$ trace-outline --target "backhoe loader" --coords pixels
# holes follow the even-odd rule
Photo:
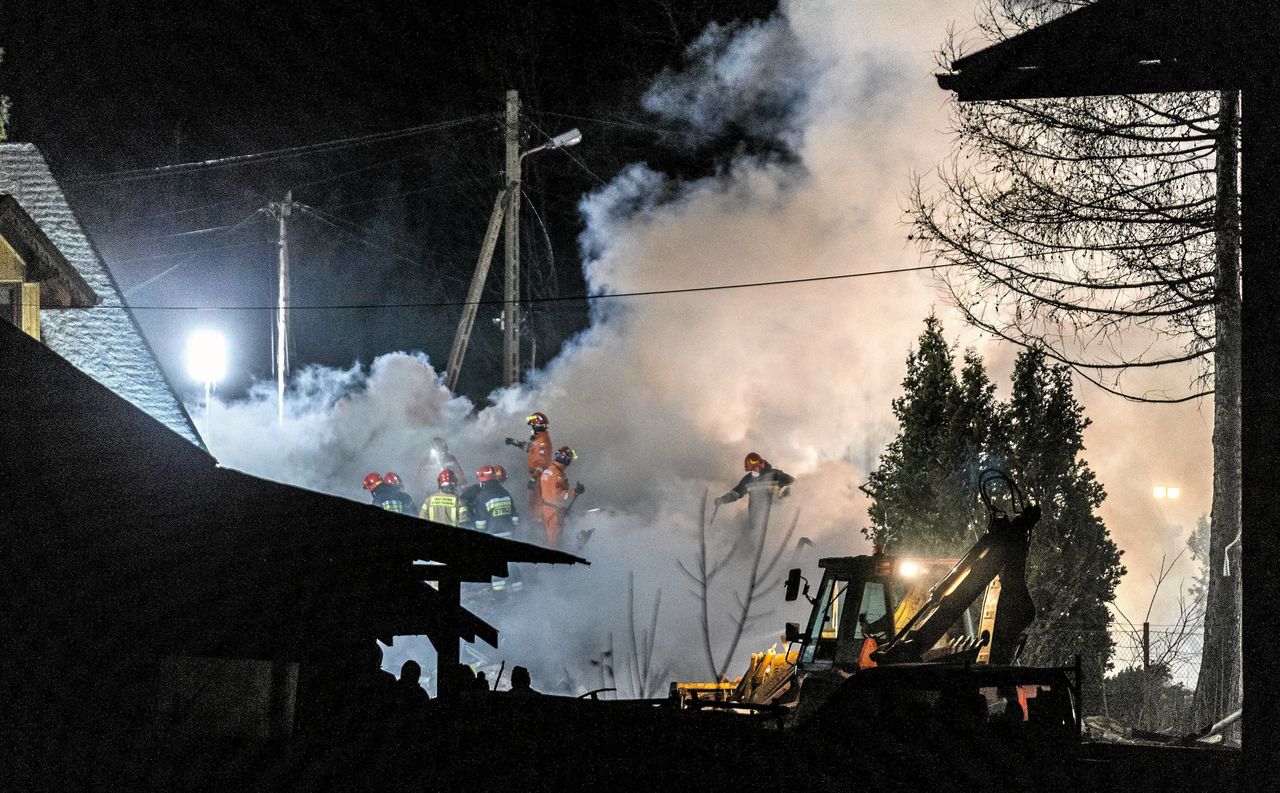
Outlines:
[[[1029,532],[1041,516],[1038,505],[1025,503],[1015,484],[1000,471],[983,471],[978,486],[989,513],[988,529],[959,560],[889,555],[878,547],[869,555],[820,559],[822,574],[815,597],[809,597],[809,584],[798,568],[789,572],[784,595],[789,602],[804,594],[814,607],[804,628],[789,622],[784,635],[785,650],[753,653],[747,670],[738,680],[713,683],[673,683],[671,695],[682,707],[779,712],[785,724],[801,723],[825,707],[839,689],[862,690],[884,683],[911,688],[915,683],[934,692],[926,697],[935,705],[944,688],[954,696],[940,700],[947,708],[961,690],[972,705],[980,693],[989,715],[1018,712],[1024,721],[1034,717],[1063,726],[1078,726],[1078,675],[1061,668],[1035,670],[1013,667],[1022,633],[1035,616],[1025,577]],[[1011,511],[993,505],[993,490],[1001,484],[1007,488]],[[1028,703],[1044,694],[1035,706]]]

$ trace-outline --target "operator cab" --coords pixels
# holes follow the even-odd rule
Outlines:
[[[928,599],[930,588],[945,576],[955,563],[955,559],[920,559],[877,554],[828,558],[818,561],[824,571],[806,629],[796,638],[802,644],[796,663],[802,673],[831,669],[849,672],[874,666],[869,653],[904,627]],[[961,638],[977,640],[981,609],[980,603],[964,612],[963,616],[939,643],[942,648]]]

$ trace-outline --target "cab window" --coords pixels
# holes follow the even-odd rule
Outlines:
[[[832,658],[835,641],[838,637],[841,617],[844,610],[844,604],[849,583],[829,578],[824,581],[816,604],[819,610],[815,615],[810,625],[805,647],[802,656],[802,661],[826,660]]]

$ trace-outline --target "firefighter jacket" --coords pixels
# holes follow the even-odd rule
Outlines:
[[[569,487],[565,468],[560,462],[553,462],[541,472],[540,487],[541,498],[544,514],[549,510],[562,511],[567,509],[572,500],[572,492]]]
[[[725,503],[733,502],[747,495],[766,494],[776,497],[781,489],[793,483],[794,477],[767,464],[760,472],[748,472],[735,487],[719,498]]]
[[[384,482],[376,486],[370,493],[374,504],[388,511],[400,513],[412,513],[412,499],[400,488]]]
[[[514,508],[514,502],[509,492],[497,480],[491,480],[467,489],[471,492],[463,491],[476,529],[494,534],[510,534],[518,523],[518,517]]]
[[[453,526],[462,526],[470,523],[470,515],[466,504],[460,496],[451,492],[440,490],[430,496],[423,504],[418,517],[435,522]]]
[[[533,434],[527,445],[527,463],[530,482],[536,484],[544,470],[552,464],[553,454],[549,430]]]

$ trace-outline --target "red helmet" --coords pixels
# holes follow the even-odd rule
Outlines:
[[[765,465],[765,460],[761,455],[755,452],[752,452],[746,455],[744,462],[744,470],[749,472],[762,470]]]
[[[364,489],[371,490],[383,482],[381,475],[376,472],[370,472],[364,477],[363,484]]]
[[[456,485],[457,481],[457,477],[452,469],[446,468],[439,473],[437,480],[438,484],[441,488],[447,485]]]
[[[495,467],[491,465],[486,465],[477,471],[476,476],[478,481],[482,483],[496,479],[497,476]]]
[[[562,446],[555,454],[553,460],[567,467],[577,456],[573,449],[567,446]]]
[[[382,481],[393,487],[399,487],[402,483],[400,477],[394,472],[387,472]]]
[[[497,481],[501,482],[505,482],[507,478],[507,473],[504,467],[500,465],[493,466]]]
[[[526,418],[526,422],[536,431],[549,427],[549,419],[544,413],[536,412]]]

